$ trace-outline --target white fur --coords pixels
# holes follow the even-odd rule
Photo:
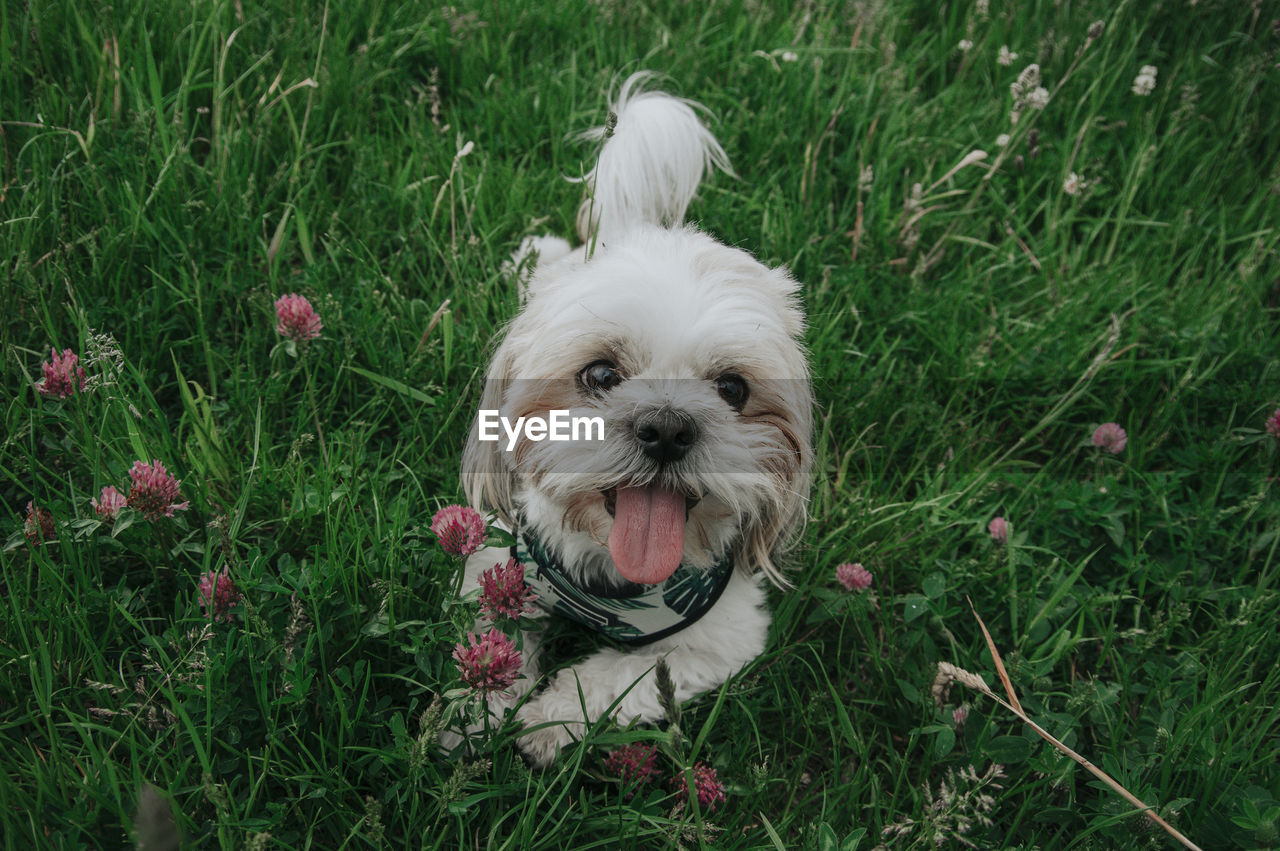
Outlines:
[[[698,500],[687,516],[683,562],[706,569],[731,554],[738,569],[710,612],[676,634],[629,652],[606,650],[554,675],[516,714],[527,730],[519,744],[534,763],[542,765],[615,705],[616,720],[653,722],[662,716],[651,670],[658,659],[667,659],[680,701],[718,687],[763,652],[768,625],[761,576],[785,586],[775,560],[803,523],[811,464],[811,399],[797,284],[784,270],[767,268],[745,253],[680,223],[706,168],[729,169],[724,151],[697,118],[698,104],[640,88],[649,75],[628,78],[614,107],[617,123],[587,181],[589,194],[578,219],[585,242],[598,237],[591,255],[551,236],[524,241],[514,262],[538,253],[523,309],[510,325],[491,363],[481,406],[514,416],[542,391],[569,406],[572,415],[602,415],[611,430],[600,444],[527,442],[511,454],[472,433],[464,458],[464,484],[472,504],[511,524],[520,516],[576,580],[622,584],[605,545],[612,522],[603,492],[624,485],[661,484]],[[699,439],[684,458],[661,465],[643,454],[633,436],[636,416],[658,408],[678,408],[697,424]],[[626,380],[606,393],[571,392],[580,369],[602,357],[615,363]],[[534,633],[525,633],[526,673],[511,694],[491,699],[490,709],[499,715],[522,700],[536,684],[541,666]],[[729,372],[747,378],[753,396],[739,412],[722,399],[715,382]],[[484,550],[468,560],[465,589],[477,588],[480,572],[506,560],[505,551]]]

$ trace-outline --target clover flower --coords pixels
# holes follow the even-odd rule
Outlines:
[[[481,573],[479,578],[481,589],[479,603],[481,614],[492,622],[502,618],[517,619],[536,610],[532,603],[539,597],[524,583],[524,566],[512,557],[505,565],[497,564]]]
[[[1275,439],[1280,440],[1280,408],[1277,408],[1267,420],[1265,426],[1268,433]]]
[[[863,591],[870,587],[873,581],[873,576],[861,563],[846,563],[838,566],[836,570],[836,578],[848,591]]]
[[[55,522],[50,511],[42,507],[36,507],[30,500],[26,507],[26,515],[23,528],[24,534],[30,544],[37,546],[48,540],[55,540],[57,536]]]
[[[441,509],[434,515],[430,525],[431,530],[438,538],[440,544],[445,551],[455,555],[468,556],[482,548],[485,536],[485,522],[480,513],[471,508],[458,505],[450,505]]]
[[[468,643],[460,642],[456,644],[453,655],[460,676],[467,685],[474,690],[484,693],[503,691],[511,687],[519,675],[523,662],[521,654],[505,634],[495,628],[479,638],[473,633],[468,633]]]
[[[1148,96],[1154,89],[1156,84],[1157,68],[1151,65],[1143,65],[1133,82],[1131,90],[1135,95],[1142,96]]]
[[[173,517],[176,510],[185,510],[190,506],[188,501],[177,502],[181,497],[180,486],[181,482],[168,473],[164,466],[158,459],[149,464],[137,459],[129,472],[132,484],[127,500],[127,504],[144,515],[146,519],[153,522],[163,517]]]
[[[1018,58],[1019,54],[1010,50],[1007,45],[1002,45],[999,49],[997,57],[998,64],[1002,66],[1010,66]]]
[[[198,587],[199,601],[207,616],[216,621],[231,621],[230,608],[237,604],[244,596],[234,583],[225,567],[221,572],[209,571],[202,575]]]
[[[957,49],[962,52],[967,52],[971,50],[974,44],[972,40],[965,38],[959,41],[957,45]]]
[[[119,511],[127,505],[127,498],[112,485],[103,487],[99,498],[92,499],[91,503],[98,516],[105,520],[114,520],[118,515]]]
[[[1101,425],[1094,431],[1091,440],[1093,446],[1103,449],[1112,454],[1117,454],[1124,450],[1127,443],[1127,436],[1125,430],[1115,422],[1109,422]]]
[[[1088,184],[1078,173],[1073,171],[1064,179],[1063,186],[1063,191],[1068,195],[1075,196],[1079,195]]]
[[[309,301],[303,296],[295,294],[281,296],[275,303],[278,322],[276,329],[277,333],[287,338],[300,342],[318,338],[323,327],[320,317],[315,312]]]
[[[1010,524],[1001,516],[997,516],[988,523],[988,531],[992,539],[999,544],[1005,544],[1008,539]]]
[[[69,349],[65,349],[60,355],[55,349],[51,349],[51,360],[42,363],[43,381],[36,385],[38,392],[42,395],[54,398],[68,398],[76,392],[84,390],[86,381],[84,369],[78,365],[79,357]]]
[[[607,754],[604,763],[606,769],[613,774],[625,785],[636,787],[648,783],[659,773],[654,764],[657,748],[654,744],[633,743],[616,749]]]
[[[725,786],[719,780],[714,768],[698,763],[691,770],[693,777],[693,790],[696,794],[700,807],[710,811],[714,810],[717,804],[727,801]],[[690,790],[683,772],[672,779],[672,783],[681,788],[687,795]]]

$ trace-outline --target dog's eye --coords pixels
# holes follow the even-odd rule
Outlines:
[[[578,383],[589,391],[598,392],[608,391],[619,384],[623,379],[616,366],[612,362],[602,360],[594,362],[583,368],[578,375]]]
[[[717,391],[724,401],[733,409],[739,411],[743,408],[749,397],[749,388],[747,382],[739,375],[732,373],[727,373],[716,379],[715,384]]]

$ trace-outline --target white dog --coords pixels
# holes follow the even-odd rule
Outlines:
[[[511,440],[481,440],[482,428],[474,425],[464,454],[463,485],[474,508],[493,512],[517,537],[516,553],[543,608],[595,626],[628,649],[604,649],[555,675],[518,709],[522,748],[535,764],[546,765],[591,722],[611,712],[621,724],[662,718],[653,672],[656,661],[666,659],[680,701],[718,687],[764,651],[768,622],[761,577],[785,586],[777,559],[804,521],[811,470],[812,398],[802,340],[804,319],[793,278],[682,223],[686,208],[707,169],[729,169],[726,154],[698,117],[700,105],[643,88],[648,74],[635,74],[624,83],[607,126],[585,135],[605,140],[577,220],[582,248],[550,236],[527,240],[521,251],[538,255],[522,309],[510,324],[489,368],[480,410],[498,411],[511,423],[551,418],[554,411],[603,423],[603,435],[586,429],[574,440],[541,439],[529,428]],[[490,701],[497,714],[518,703],[538,681],[537,634],[525,633],[526,668],[514,692]],[[479,574],[514,554],[491,547],[468,559],[465,588],[477,588]]]

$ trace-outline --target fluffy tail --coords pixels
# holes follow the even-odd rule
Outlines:
[[[590,246],[593,238],[602,244],[638,225],[651,224],[669,228],[681,224],[687,207],[706,171],[717,168],[732,175],[728,158],[720,144],[698,118],[698,111],[707,112],[701,104],[656,91],[642,91],[644,84],[655,75],[649,72],[638,72],[627,78],[610,110],[609,124],[580,134],[586,140],[605,140],[596,165],[585,178],[587,193],[577,216],[578,235]]]

